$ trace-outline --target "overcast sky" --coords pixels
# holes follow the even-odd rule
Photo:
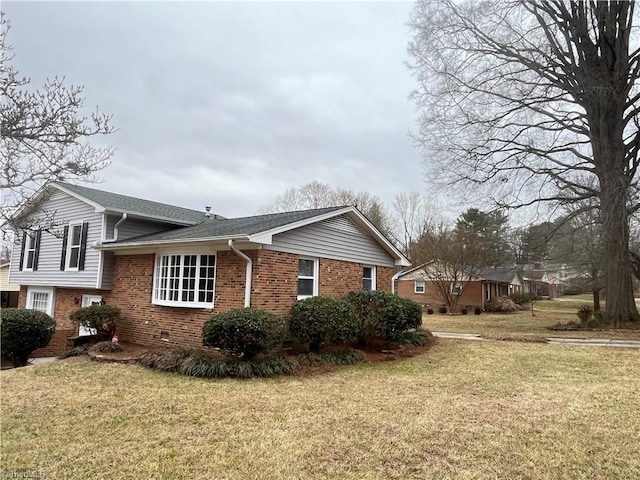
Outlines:
[[[331,185],[377,195],[389,206],[397,192],[427,189],[420,159],[407,134],[414,129],[415,111],[408,96],[415,83],[405,65],[409,30],[407,25],[412,2],[354,2],[165,3],[159,2],[113,3],[61,2],[31,3],[5,1],[1,4],[12,26],[7,41],[14,49],[14,65],[38,86],[48,77],[65,76],[68,84],[85,85],[86,104],[111,115],[118,132],[100,140],[116,148],[110,167],[100,173],[104,181],[98,188],[197,209],[212,204],[214,212],[227,216],[252,215],[287,189],[317,180]]]

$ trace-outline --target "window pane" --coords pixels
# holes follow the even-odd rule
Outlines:
[[[367,278],[363,279],[363,289],[366,290],[371,290],[372,288],[372,280],[370,279],[365,279]]]
[[[79,248],[77,247],[73,247],[70,252],[69,261],[69,267],[72,268],[77,268],[78,266],[79,252]]]
[[[313,277],[314,275],[314,260],[300,259],[299,262],[299,269],[298,276]]]
[[[29,250],[27,254],[26,268],[30,269],[33,268],[34,259],[34,255],[35,251],[33,250]]]
[[[47,313],[48,302],[49,294],[45,292],[32,292],[31,305],[32,309]]]
[[[366,278],[371,279],[372,277],[372,268],[370,267],[364,267],[363,270],[363,278]]]
[[[80,245],[81,235],[81,230],[82,226],[81,225],[77,225],[72,227],[72,236],[71,245]]]
[[[314,280],[312,279],[305,279],[301,278],[299,279],[298,280],[298,295],[314,296],[313,295],[313,288]]]

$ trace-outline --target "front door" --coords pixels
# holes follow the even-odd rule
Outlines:
[[[101,304],[103,298],[99,295],[82,295],[82,307],[87,307],[92,305]],[[87,328],[81,325],[79,327],[79,336],[95,335],[97,333],[95,329]]]

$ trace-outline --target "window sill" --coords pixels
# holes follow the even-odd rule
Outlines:
[[[194,302],[165,301],[158,300],[152,300],[152,304],[155,305],[169,307],[185,308],[200,309],[213,309],[213,303],[208,303],[204,302],[200,303]]]

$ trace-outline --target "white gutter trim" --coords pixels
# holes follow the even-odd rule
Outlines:
[[[239,250],[235,248],[233,240],[229,238],[228,245],[231,251],[242,258],[247,262],[246,269],[245,289],[244,308],[250,308],[251,292],[252,270],[252,262],[251,258]]]
[[[397,279],[405,273],[407,272],[405,271],[400,271],[398,272],[392,276],[391,283],[391,290],[392,294],[395,294],[395,284]]]

